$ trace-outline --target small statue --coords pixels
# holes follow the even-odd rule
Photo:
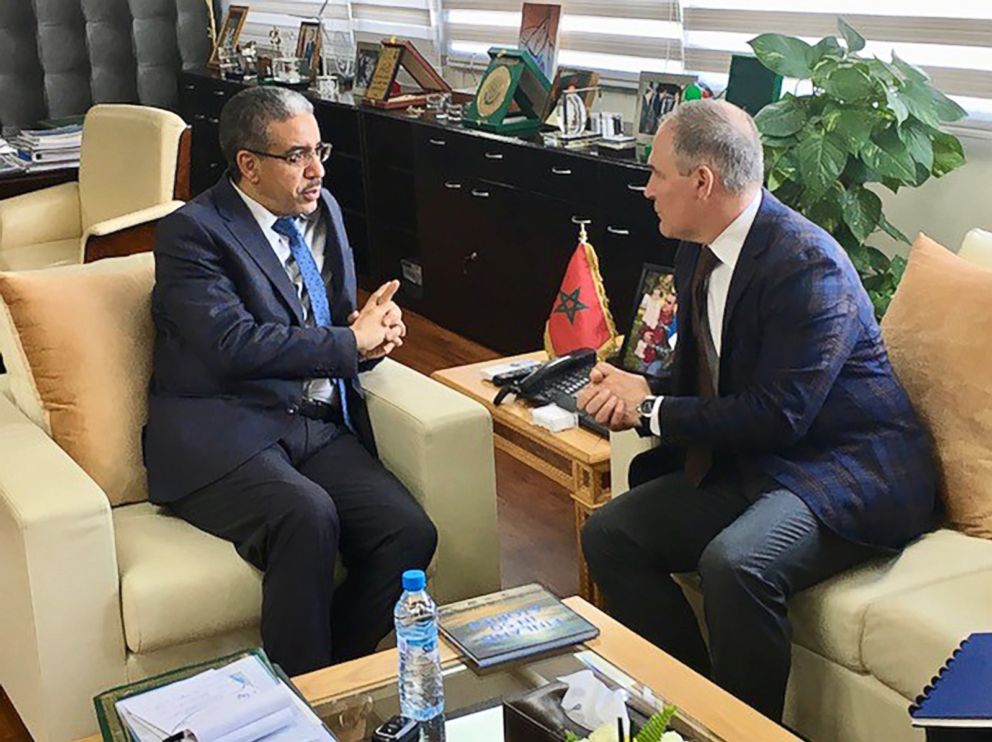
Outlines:
[[[282,57],[282,40],[280,34],[279,28],[274,26],[270,31],[268,35],[273,53],[274,58]]]

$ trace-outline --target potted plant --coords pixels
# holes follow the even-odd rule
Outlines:
[[[812,81],[812,93],[805,95],[786,94],[781,100],[762,109],[755,118],[764,146],[767,186],[778,198],[830,232],[848,252],[880,317],[884,314],[905,268],[905,258],[888,256],[865,242],[879,230],[908,245],[909,239],[884,217],[880,197],[866,186],[876,182],[892,191],[921,185],[931,177],[941,177],[966,162],[959,139],[941,129],[943,123],[961,119],[967,112],[933,87],[926,73],[893,54],[890,62],[857,54],[865,48],[865,39],[842,19],[837,20],[841,38],[829,36],[812,45],[797,38],[779,34],[762,34],[749,42],[761,64],[782,76]]]

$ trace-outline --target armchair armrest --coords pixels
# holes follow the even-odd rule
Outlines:
[[[499,589],[499,550],[496,511],[496,492],[492,421],[488,411],[481,405],[411,369],[387,359],[361,377],[381,459],[418,499],[440,532],[436,560],[437,570],[431,593],[440,604]]]
[[[85,231],[81,242],[82,262],[86,263],[106,257],[117,257],[151,251],[154,245],[154,229],[157,221],[173,212],[182,206],[184,202],[173,200],[92,224]]]
[[[630,489],[628,481],[628,474],[630,463],[635,456],[658,445],[661,440],[654,436],[640,436],[636,430],[628,430],[621,432],[610,432],[611,486],[611,496],[615,497],[626,492]]]
[[[109,503],[103,492],[44,432],[25,417],[5,396],[0,395],[0,592],[4,597],[4,610],[0,612],[0,682],[17,707],[28,729],[40,739],[74,739],[94,732],[91,698],[103,689],[124,683],[124,646],[113,528]]]
[[[84,231],[84,241],[92,236],[104,236],[145,223],[163,218],[184,205],[183,201],[174,200],[155,205],[119,216],[92,224]]]
[[[17,196],[0,201],[0,249],[45,242],[79,238],[82,231],[78,182],[70,182]]]

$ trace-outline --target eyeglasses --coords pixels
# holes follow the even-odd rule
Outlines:
[[[294,167],[305,167],[318,160],[322,163],[326,162],[329,158],[333,148],[331,143],[319,143],[316,148],[300,148],[292,150],[285,154],[277,154],[247,149],[247,151],[259,156],[283,160],[290,165]]]

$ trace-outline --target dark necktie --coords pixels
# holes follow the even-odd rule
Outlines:
[[[718,359],[709,326],[708,317],[708,284],[710,275],[715,267],[721,262],[708,246],[702,246],[691,284],[692,324],[696,350],[697,391],[699,397],[705,399],[717,396],[716,372]],[[687,448],[685,468],[687,477],[693,485],[698,487],[712,466],[712,448],[701,445],[692,445]]]
[[[315,260],[300,231],[294,217],[285,216],[278,219],[273,226],[274,231],[288,239],[292,256],[299,268],[304,288],[311,308],[314,324],[323,327],[333,326],[326,288]],[[333,378],[341,404],[343,420],[350,430],[355,431],[348,411],[345,381],[340,378]]]

